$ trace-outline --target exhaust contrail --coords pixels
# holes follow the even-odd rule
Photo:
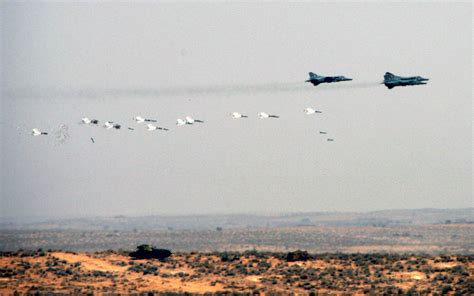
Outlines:
[[[316,93],[321,91],[347,89],[370,88],[379,86],[381,82],[352,82],[341,84],[313,86],[300,81],[294,82],[276,82],[257,84],[216,85],[204,86],[186,86],[146,88],[110,89],[91,89],[69,90],[62,90],[42,91],[22,94],[21,92],[17,95],[21,96],[26,94],[31,95],[53,97],[59,97],[70,96],[86,98],[101,98],[105,96],[113,97],[134,96],[144,97],[177,96],[204,95],[225,95],[229,96],[233,95],[246,94],[273,93],[284,92],[289,93],[308,92]]]

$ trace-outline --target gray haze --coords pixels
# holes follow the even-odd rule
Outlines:
[[[402,208],[455,208],[472,206],[472,4],[424,3],[398,4],[354,3],[230,4],[148,3],[144,4],[108,3],[29,3],[1,2],[1,79],[2,85],[1,118],[1,216],[29,216],[182,214],[317,211],[361,211]],[[402,75],[419,75],[430,78],[428,85],[389,89],[380,84],[385,70]],[[305,82],[309,70],[321,74],[351,76],[355,81],[314,87]],[[83,116],[122,123],[123,130],[109,130],[77,124]],[[137,115],[154,118],[171,131],[150,133],[131,119]],[[176,128],[175,119],[188,115],[204,120],[204,124]],[[255,115],[261,111],[281,115],[279,120],[260,120]],[[52,133],[47,137],[33,137],[28,134],[34,126]],[[61,124],[67,125],[67,139],[61,139],[54,133]],[[308,116],[302,113],[305,107],[319,108],[324,113]],[[248,119],[232,120],[228,114],[235,111],[250,115]],[[328,143],[319,130],[324,130],[336,141]]]

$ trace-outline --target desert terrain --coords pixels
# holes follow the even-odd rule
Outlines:
[[[256,251],[200,253],[194,252],[178,252],[163,261],[155,260],[133,260],[124,252],[109,251],[85,253],[37,250],[33,251],[3,252],[0,258],[0,294],[11,295],[17,292],[46,294],[50,292],[71,294],[102,293],[136,294],[161,293],[215,293],[219,294],[234,293],[269,295],[280,294],[361,295],[365,294],[380,295],[402,294],[407,295],[472,295],[474,291],[474,256],[466,255],[363,254],[309,254],[305,252],[287,253],[260,252]]]
[[[90,252],[108,250],[133,250],[139,244],[148,244],[178,252],[212,252],[257,250],[261,251],[286,252],[299,249],[314,253],[334,252],[353,253],[412,253],[445,254],[474,254],[474,208],[453,210],[438,210],[432,209],[384,211],[361,213],[301,213],[270,215],[207,215],[185,216],[154,216],[132,217],[124,216],[59,219],[45,219],[27,222],[0,221],[0,251],[15,251],[21,249],[35,250],[40,248]]]
[[[0,295],[11,295],[16,293],[117,294],[201,294],[205,293],[226,294],[233,293],[271,295],[279,294],[322,295],[474,295],[474,224],[472,220],[473,208],[461,210],[437,210],[376,212],[360,214],[314,213],[268,216],[229,216],[163,217],[159,216],[94,218],[37,221],[25,223],[0,223]],[[128,254],[141,244],[149,244],[172,251],[172,255],[164,260],[131,258]]]

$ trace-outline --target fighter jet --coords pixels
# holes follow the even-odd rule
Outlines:
[[[428,81],[429,79],[418,76],[406,77],[397,76],[389,72],[386,72],[384,76],[384,80],[383,84],[389,89],[392,89],[393,87],[400,86],[415,85],[428,84],[424,81]]]
[[[321,76],[316,74],[312,72],[309,72],[309,79],[304,82],[309,82],[316,86],[322,83],[328,83],[344,81],[350,81],[353,79],[342,76]]]

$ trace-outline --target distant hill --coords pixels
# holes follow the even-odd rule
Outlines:
[[[154,215],[150,216],[130,217],[121,215],[110,217],[100,217],[65,219],[45,219],[34,222],[17,222],[2,218],[0,222],[0,229],[49,230],[65,229],[76,230],[118,230],[122,231],[145,230],[197,230],[216,229],[216,227],[231,228],[287,227],[322,226],[376,226],[380,227],[399,225],[448,224],[459,224],[474,223],[474,208],[464,208],[462,209],[425,209],[403,210],[386,210],[361,213],[325,212],[298,213],[271,215],[249,215],[241,214],[219,215],[202,215],[172,216]]]

